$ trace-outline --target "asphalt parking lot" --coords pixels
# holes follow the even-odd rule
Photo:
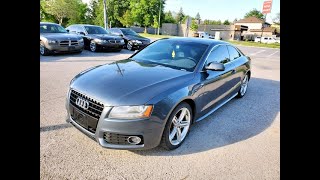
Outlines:
[[[238,46],[245,54],[250,56],[252,60],[252,76],[246,96],[241,99],[233,99],[213,114],[191,127],[191,132],[182,146],[174,151],[167,151],[159,147],[151,150],[141,151],[114,150],[102,148],[94,141],[66,122],[65,98],[70,80],[79,72],[95,65],[108,63],[128,57],[134,52],[123,50],[119,53],[105,52],[93,53],[86,50],[79,54],[68,54],[44,57],[40,57],[40,179],[280,179],[280,49],[259,48]]]

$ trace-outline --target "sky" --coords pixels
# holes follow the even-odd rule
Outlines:
[[[193,17],[199,12],[201,19],[219,20],[219,19],[223,22],[224,20],[228,20],[232,22],[235,18],[242,19],[246,13],[255,8],[260,11],[262,11],[262,7],[265,0],[166,0],[165,11],[173,11],[178,12],[181,6],[184,13]],[[267,22],[272,23],[272,19],[275,18],[277,13],[280,12],[280,0],[273,0],[271,13],[267,15]],[[90,0],[81,0],[84,2],[88,3]]]

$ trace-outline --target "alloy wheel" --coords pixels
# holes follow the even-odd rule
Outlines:
[[[240,92],[241,96],[245,96],[244,95],[246,92],[248,84],[248,75],[245,75],[245,76],[242,82]]]
[[[183,107],[175,114],[171,123],[169,133],[169,140],[172,145],[177,145],[181,143],[183,141],[187,134],[191,123],[191,114],[189,110],[187,108]]]

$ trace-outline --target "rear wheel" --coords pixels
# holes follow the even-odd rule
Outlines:
[[[239,92],[238,90],[238,94],[237,97],[242,98],[245,94],[247,90],[249,79],[249,78],[248,74],[246,74],[241,83],[241,86]]]
[[[192,121],[192,111],[190,105],[184,102],[183,102],[176,107],[171,114],[167,122],[162,136],[162,140],[161,145],[165,148],[169,150],[172,150],[177,148],[183,143],[189,132],[191,123]]]
[[[42,41],[40,41],[40,53],[42,56],[46,56],[50,54],[50,51],[47,49]]]

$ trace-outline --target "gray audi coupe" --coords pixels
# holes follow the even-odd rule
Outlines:
[[[78,74],[71,80],[66,102],[67,116],[67,122],[69,122],[82,132],[96,141],[105,148],[122,149],[150,149],[160,145],[169,150],[176,149],[184,142],[189,132],[191,125],[203,119],[235,97],[242,98],[246,93],[251,74],[250,66],[251,62],[250,58],[242,53],[238,48],[226,42],[212,39],[184,38],[164,38],[156,41],[126,59],[90,68]]]

